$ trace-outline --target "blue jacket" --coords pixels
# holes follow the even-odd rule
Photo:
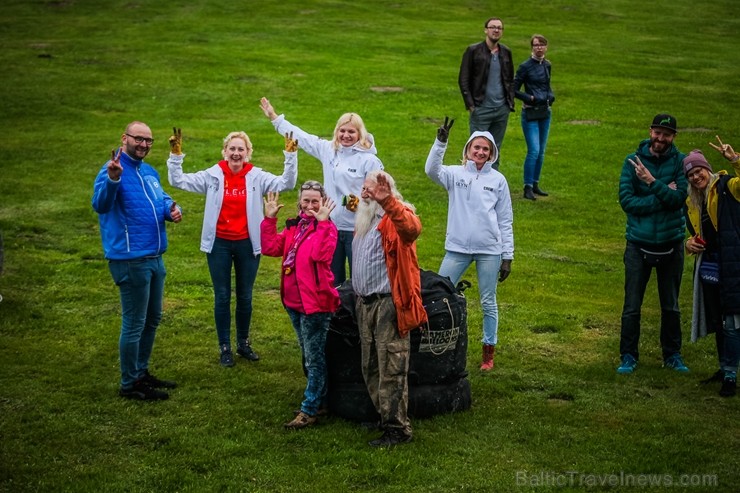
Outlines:
[[[137,161],[121,151],[120,160],[123,171],[118,182],[108,178],[107,161],[95,179],[92,207],[99,215],[99,223],[105,258],[111,260],[129,260],[143,257],[160,255],[167,250],[167,241],[165,220],[172,220],[170,211],[173,201],[163,190],[157,171],[150,165],[142,161]]]

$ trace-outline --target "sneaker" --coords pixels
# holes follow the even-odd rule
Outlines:
[[[675,353],[664,361],[664,367],[673,369],[676,371],[684,373],[689,372],[689,368],[685,365],[681,356],[679,353]]]
[[[408,443],[412,441],[412,436],[404,434],[401,430],[390,429],[392,430],[387,430],[377,439],[367,442],[372,447],[393,447],[400,444]]]
[[[139,380],[129,389],[120,388],[119,392],[119,396],[125,398],[144,401],[147,400],[165,400],[169,398],[169,396],[166,392],[155,389],[147,385],[141,380]]]
[[[731,397],[736,395],[736,378],[731,378],[725,377],[722,383],[722,386],[719,395],[723,397]]]
[[[146,370],[143,377],[140,378],[140,381],[153,388],[166,388],[173,389],[177,387],[176,382],[167,380],[163,380],[159,379],[150,373]]]
[[[229,346],[223,345],[221,349],[220,362],[221,366],[226,367],[233,367],[235,363],[234,364],[233,354]]]
[[[718,382],[722,382],[724,379],[724,371],[721,369],[715,372],[712,376],[706,379],[700,381],[701,384],[706,385],[712,383]]]
[[[311,416],[303,412],[299,412],[297,416],[293,420],[289,422],[284,424],[285,429],[301,429],[310,426],[314,425],[318,422],[318,418],[315,416]]]
[[[255,361],[259,360],[259,355],[255,352],[253,350],[248,340],[245,342],[237,344],[237,354],[242,357],[250,361]]]
[[[621,365],[617,369],[617,373],[622,374],[628,374],[632,373],[635,369],[637,364],[637,360],[630,354],[624,354],[621,359]]]

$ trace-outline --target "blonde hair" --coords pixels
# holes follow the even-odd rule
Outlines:
[[[253,147],[251,141],[246,133],[242,131],[235,131],[230,133],[224,138],[223,143],[222,154],[225,158],[225,152],[227,147],[231,140],[237,138],[241,139],[245,142],[246,146],[246,152],[245,161],[247,162],[251,161],[251,157],[253,152]]]
[[[690,204],[694,207],[701,213],[703,205],[707,202],[709,189],[711,188],[711,186],[718,177],[718,175],[710,172],[708,172],[709,176],[708,185],[703,190],[699,189],[694,186],[690,184],[688,188],[689,200]]]
[[[359,136],[358,144],[365,149],[369,149],[372,145],[368,132],[362,119],[358,114],[349,112],[342,115],[338,120],[334,130],[332,143],[335,150],[339,149],[340,145],[338,136],[339,130],[343,125],[350,124],[358,130]]]
[[[498,155],[498,149],[494,142],[490,139],[482,135],[478,135],[469,140],[466,144],[464,148],[461,164],[465,165],[468,160],[467,154],[470,146],[475,140],[479,139],[483,139],[488,142],[491,148],[487,162],[493,162],[497,159]]]

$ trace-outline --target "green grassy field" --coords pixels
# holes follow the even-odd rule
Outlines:
[[[720,399],[717,387],[698,385],[717,368],[714,340],[689,343],[691,261],[687,261],[681,299],[688,376],[662,369],[658,333],[660,312],[653,280],[644,305],[640,368],[631,376],[616,375],[623,289],[624,216],[617,201],[618,178],[624,157],[635,149],[656,113],[669,112],[678,117],[680,150],[703,149],[717,168],[725,163],[707,144],[716,134],[740,148],[737,37],[740,9],[734,0],[640,2],[636,0],[523,2],[349,1],[158,2],[97,0],[5,1],[0,19],[0,129],[0,229],[4,237],[4,269],[0,281],[0,491],[329,491],[672,491],[737,491],[740,480],[740,399]],[[204,197],[171,189],[166,182],[167,139],[173,125],[183,127],[186,172],[200,170],[219,160],[221,139],[232,130],[246,130],[254,145],[253,163],[275,173],[282,169],[282,141],[259,109],[259,97],[268,96],[276,110],[311,133],[329,136],[340,113],[356,110],[374,135],[381,159],[407,200],[416,205],[425,229],[417,244],[422,268],[436,271],[444,252],[447,194],[423,174],[424,161],[445,114],[455,118],[446,163],[457,162],[467,137],[466,113],[456,83],[463,48],[483,38],[483,21],[494,14],[505,19],[504,42],[512,49],[516,66],[527,58],[531,33],[547,35],[556,103],[541,185],[552,195],[533,203],[521,199],[524,146],[518,112],[511,117],[501,161],[514,198],[515,258],[511,277],[499,287],[500,327],[495,371],[479,375],[481,316],[474,272],[469,271],[469,365],[473,404],[469,411],[414,422],[415,442],[387,452],[366,446],[376,433],[335,417],[295,434],[281,428],[301,399],[304,384],[298,345],[278,296],[278,261],[263,257],[256,285],[252,334],[261,362],[220,368],[212,313],[212,291],[204,254],[198,251]],[[152,359],[154,373],[181,383],[166,403],[135,403],[118,398],[119,299],[102,255],[96,216],[90,205],[93,179],[131,120],[147,121],[157,139],[148,160],[160,171],[166,190],[185,208],[184,222],[169,226],[165,312]],[[319,162],[300,152],[299,181],[322,178]],[[290,205],[295,192],[281,196]]]

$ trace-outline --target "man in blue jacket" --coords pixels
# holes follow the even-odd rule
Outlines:
[[[115,284],[119,287],[122,310],[122,321],[119,345],[121,372],[120,397],[142,400],[163,400],[170,396],[159,388],[176,388],[175,382],[158,379],[148,371],[149,361],[156,333],[162,314],[163,292],[166,273],[162,257],[167,248],[165,220],[179,222],[182,218],[181,210],[162,188],[157,170],[143,161],[153,145],[152,131],[145,123],[134,121],[128,125],[121,138],[121,148],[112,151],[111,160],[104,165],[95,180],[92,206],[98,214],[103,248]]]
[[[660,339],[664,366],[682,372],[688,372],[680,354],[682,341],[678,300],[683,270],[685,225],[683,209],[688,193],[686,179],[683,172],[682,161],[685,156],[673,143],[677,130],[676,120],[672,115],[660,114],[653,119],[650,131],[650,138],[642,141],[636,151],[625,159],[620,177],[619,196],[620,204],[627,216],[626,247],[624,255],[625,275],[625,296],[621,322],[621,337],[620,344],[621,364],[617,370],[620,374],[633,373],[639,357],[639,345],[641,308],[645,292],[653,267],[656,272],[661,311]]]

